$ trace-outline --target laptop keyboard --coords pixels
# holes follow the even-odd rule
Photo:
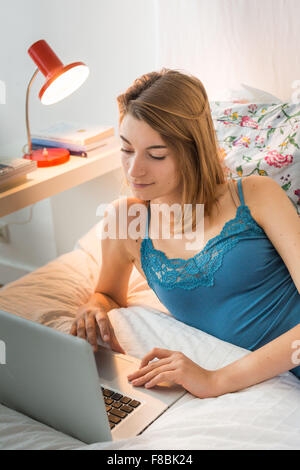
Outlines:
[[[111,430],[118,424],[124,420],[129,414],[142,403],[138,401],[114,391],[101,386],[102,392],[104,399],[110,427]]]

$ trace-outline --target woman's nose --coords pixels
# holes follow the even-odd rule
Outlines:
[[[136,178],[141,176],[145,174],[145,168],[141,158],[135,157],[131,160],[128,170],[129,175],[133,178]]]

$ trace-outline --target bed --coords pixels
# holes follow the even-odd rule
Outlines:
[[[227,394],[216,398],[198,399],[189,393],[185,395],[154,422],[139,436],[114,442],[101,442],[89,445],[79,441],[0,404],[0,449],[104,449],[108,450],[155,449],[159,450],[181,449],[300,449],[300,382],[291,372],[285,372],[269,380],[238,392]],[[91,230],[76,242],[73,250],[0,289],[0,309],[21,316],[67,333],[79,306],[86,302],[95,288],[101,263],[101,252],[96,223]],[[285,127],[278,117],[282,103],[273,103],[273,98],[263,106],[245,99],[249,103],[219,101],[211,105],[218,136],[224,152],[224,162],[232,178],[249,175],[254,167],[259,169],[258,174],[274,177],[287,192],[296,209],[300,214],[300,160],[297,146],[285,154],[285,158],[279,158],[276,145],[280,145],[276,130],[285,132]],[[121,345],[129,355],[141,358],[155,346],[180,351],[204,368],[217,369],[238,359],[249,352],[239,347],[225,342],[176,320],[164,307],[135,268],[130,278],[127,308],[112,309],[109,313],[109,317]],[[262,111],[268,120],[261,119],[254,113]],[[295,115],[299,104],[290,104]],[[297,118],[289,122],[289,130],[291,125],[297,126]],[[249,157],[246,161],[241,157],[247,149]],[[300,139],[300,133],[295,133],[294,142]],[[276,128],[271,122],[276,117]],[[237,125],[236,115],[240,118]],[[248,119],[246,112],[251,113]],[[257,143],[260,138],[259,150]]]

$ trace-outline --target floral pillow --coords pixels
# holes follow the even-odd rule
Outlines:
[[[270,177],[277,181],[288,196],[300,217],[300,103],[260,104],[248,104],[221,102],[210,102],[210,106],[223,161],[228,178],[236,179],[254,174]]]

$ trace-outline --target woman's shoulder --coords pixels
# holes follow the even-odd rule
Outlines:
[[[142,212],[146,213],[145,208],[147,209],[148,205],[148,201],[143,200],[133,197],[121,197],[117,199],[116,199],[111,203],[112,205],[115,209],[116,214],[119,214],[121,212],[125,215],[126,212],[126,218],[129,220],[136,216],[138,211],[140,210]]]
[[[112,203],[115,208],[116,226],[117,236],[120,240],[120,242],[133,263],[134,263],[139,272],[143,275],[140,263],[140,254],[141,244],[144,237],[144,230],[146,226],[148,201],[143,200],[133,197],[122,197],[115,200]],[[125,224],[125,227],[120,226],[120,221]]]
[[[111,205],[114,209],[112,213],[115,220],[115,222],[118,233],[122,232],[123,236],[121,236],[124,240],[129,238],[130,234],[130,228],[135,227],[136,223],[132,224],[133,220],[137,220],[137,225],[136,229],[139,230],[141,221],[144,226],[147,216],[148,201],[143,200],[133,197],[120,197],[112,202]],[[121,227],[120,223],[125,225]]]
[[[265,192],[268,190],[269,184],[270,181],[274,181],[273,179],[267,176],[255,175],[250,175],[241,179],[241,185],[243,193],[245,203],[249,208],[252,216],[261,227],[262,223],[260,214],[261,210],[260,210],[264,203]]]

